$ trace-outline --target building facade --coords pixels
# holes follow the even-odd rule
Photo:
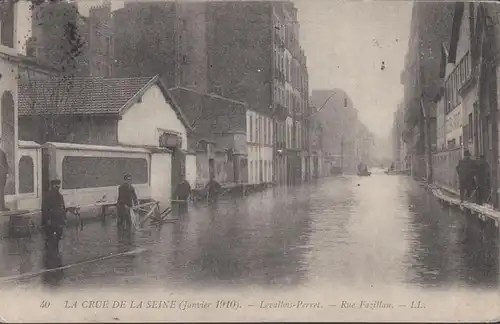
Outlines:
[[[272,118],[249,109],[247,112],[247,131],[248,163],[248,180],[249,184],[254,184],[273,183],[273,126]]]
[[[345,172],[356,172],[359,161],[357,148],[358,142],[357,138],[359,122],[357,111],[354,107],[352,102],[346,93],[340,89],[335,89],[331,90],[312,90],[311,100],[316,107],[319,107],[317,114],[322,124],[323,147],[325,154],[331,166],[340,168]]]
[[[435,100],[441,89],[442,83],[440,79],[440,72],[442,45],[449,37],[451,31],[454,3],[424,2],[414,2],[410,27],[410,34],[407,53],[405,59],[405,68],[401,75],[401,81],[404,87],[405,123],[404,139],[409,146],[412,162],[412,175],[417,178],[432,181],[432,150],[433,144],[436,140],[431,131],[432,125],[436,122],[435,118],[436,104]]]
[[[86,22],[87,29],[85,32],[85,37],[87,41],[86,54],[88,62],[88,75],[92,76],[109,77],[113,76],[113,69],[115,57],[114,52],[114,23],[113,14],[111,10],[111,2],[107,1],[103,5],[97,6],[92,6],[89,11],[89,16]]]
[[[268,2],[213,2],[207,4],[207,16],[208,79],[209,89],[218,89],[225,96],[246,102],[252,110],[273,119],[274,149],[273,167],[274,173],[274,181],[278,183],[297,183],[302,179],[304,158],[308,151],[303,145],[305,114],[308,108],[308,75],[305,55],[299,44],[299,27],[296,9],[290,1]]]
[[[85,76],[89,74],[87,51],[88,46],[87,35],[87,24],[84,17],[80,15],[76,4],[67,2],[49,3],[43,3],[39,5],[33,6],[31,18],[32,30],[31,36],[26,43],[26,56],[35,57],[38,61],[46,65],[58,68],[68,75],[75,76]]]

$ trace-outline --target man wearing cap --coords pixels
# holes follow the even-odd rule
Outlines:
[[[474,188],[474,183],[475,165],[474,161],[470,157],[470,152],[466,149],[464,153],[464,158],[460,160],[456,168],[459,178],[460,194],[460,198],[461,202],[469,199],[471,195]]]
[[[130,182],[132,181],[131,176],[127,174],[124,177],[124,183],[119,186],[118,191],[117,208],[118,216],[118,221],[117,225],[121,226],[125,220],[127,227],[130,227],[132,222],[129,209],[133,206],[138,204],[138,200],[135,189]]]
[[[50,190],[46,193],[42,202],[42,227],[44,228],[46,237],[46,244],[49,248],[54,247],[57,251],[59,247],[59,242],[63,233],[63,229],[66,224],[66,211],[64,198],[60,192],[61,180],[52,180],[50,183]]]
[[[0,148],[0,211],[6,211],[10,210],[5,206],[5,188],[9,171],[9,167],[7,159],[7,156],[3,149]],[[1,144],[1,139],[0,142]]]

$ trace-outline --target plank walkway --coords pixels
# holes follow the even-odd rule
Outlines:
[[[436,198],[441,201],[459,208],[463,211],[466,211],[470,214],[476,216],[483,221],[490,220],[498,229],[500,221],[500,211],[496,210],[492,206],[487,204],[483,205],[479,205],[475,203],[471,202],[460,202],[459,198],[447,193],[438,186],[434,185],[427,185],[428,187]]]

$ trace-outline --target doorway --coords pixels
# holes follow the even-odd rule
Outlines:
[[[5,195],[15,195],[15,183],[16,185],[15,176],[16,172],[15,149],[16,142],[15,139],[15,117],[14,100],[11,92],[5,91],[2,96],[1,101],[1,114],[2,120],[1,143],[1,148],[6,154],[9,167],[9,172],[5,189]]]
[[[209,164],[209,180],[215,178],[215,163],[213,158],[211,158],[208,160]]]

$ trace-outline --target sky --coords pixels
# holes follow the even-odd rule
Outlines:
[[[397,1],[327,0],[294,0],[297,9],[300,26],[300,41],[307,57],[310,90],[341,88],[349,95],[359,112],[359,116],[363,123],[375,134],[382,137],[387,137],[392,127],[393,114],[403,97],[403,88],[400,82],[400,74],[404,67],[404,60],[407,49],[411,16],[412,2],[402,0]],[[384,60],[386,68],[382,71],[381,67]]]

